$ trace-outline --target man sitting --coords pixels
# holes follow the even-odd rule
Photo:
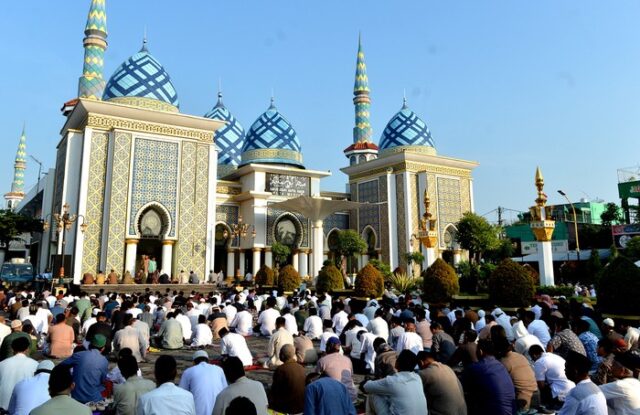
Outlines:
[[[284,344],[280,350],[280,360],[284,363],[278,366],[274,372],[270,395],[271,409],[278,412],[287,413],[302,413],[304,405],[305,369],[296,361],[295,350],[293,346],[289,344]]]
[[[193,366],[184,371],[180,380],[179,386],[184,389],[192,393],[195,403],[196,415],[209,415],[212,413],[216,399],[222,390],[227,387],[227,382],[222,369],[218,366],[209,364],[209,357],[206,351],[202,350],[198,350],[192,356]]]
[[[73,378],[71,374],[69,366],[63,365],[58,365],[52,369],[48,384],[49,391],[51,399],[31,411],[29,415],[47,415],[58,414],[91,415],[92,413],[89,407],[78,402],[69,396],[74,388]]]
[[[267,415],[268,402],[264,387],[260,382],[248,379],[245,375],[242,361],[236,357],[229,357],[224,360],[222,365],[224,373],[229,385],[217,396],[212,415],[226,415],[229,411],[226,410],[235,398],[243,396],[249,398],[256,408],[257,415]]]
[[[224,356],[236,357],[239,358],[244,366],[251,366],[253,363],[253,357],[248,347],[244,337],[236,333],[229,332],[229,329],[223,327],[218,333],[220,337],[221,353]]]
[[[462,386],[454,371],[447,365],[436,361],[434,352],[428,352],[422,351],[417,354],[418,364],[420,370],[418,373],[422,381],[424,393],[426,398],[430,414],[467,415],[467,408],[463,391]]]
[[[155,389],[155,384],[151,380],[145,379],[138,375],[138,365],[135,357],[128,355],[119,359],[117,365],[121,374],[126,380],[124,383],[114,385],[114,404],[117,414],[129,415],[133,415],[137,413],[138,400],[142,395]]]
[[[317,372],[326,374],[334,379],[343,383],[347,389],[352,400],[354,403],[358,395],[353,382],[353,369],[351,361],[349,358],[340,354],[341,347],[341,343],[338,337],[332,337],[327,340],[326,349],[327,354],[318,361],[317,366]]]
[[[276,320],[276,329],[270,339],[267,351],[269,354],[269,359],[265,364],[265,368],[274,369],[283,363],[279,358],[279,353],[282,346],[286,344],[294,345],[294,344],[292,335],[285,329],[286,321],[284,317],[278,317]]]
[[[558,414],[561,415],[608,415],[606,398],[600,389],[589,379],[589,371],[591,367],[591,362],[585,355],[571,350],[567,355],[565,371],[568,379],[576,383],[576,387],[571,390],[567,395],[564,404]]]
[[[168,414],[177,415],[195,415],[195,406],[193,394],[173,384],[177,374],[177,362],[172,356],[164,355],[160,355],[155,363],[154,370],[157,388],[144,394],[139,398],[137,414],[142,415]]]

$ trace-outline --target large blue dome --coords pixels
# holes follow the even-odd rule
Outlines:
[[[223,121],[227,124],[215,131],[215,142],[219,150],[218,157],[218,164],[226,166],[237,166],[240,164],[242,147],[245,136],[245,132],[243,127],[225,106],[222,101],[222,94],[219,92],[217,104],[208,112],[204,116],[208,118]]]
[[[242,148],[241,165],[252,163],[271,163],[286,164],[303,167],[301,150],[301,146],[296,133],[291,124],[279,112],[272,101],[270,107],[255,121],[248,131]]]
[[[148,108],[177,112],[179,107],[179,102],[177,94],[170,77],[161,64],[148,52],[145,41],[141,50],[123,62],[116,70],[107,83],[103,96],[103,100],[116,102]]]
[[[435,148],[434,141],[428,128],[425,122],[420,119],[413,111],[409,109],[405,102],[401,110],[393,116],[386,126],[382,134],[379,145],[380,155],[395,153],[405,151],[410,151],[431,154],[435,154]]]

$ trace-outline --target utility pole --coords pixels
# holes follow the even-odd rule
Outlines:
[[[502,219],[503,208],[499,206],[498,206],[497,210],[498,218],[498,226],[502,227],[503,220]]]

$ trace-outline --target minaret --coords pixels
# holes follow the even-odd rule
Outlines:
[[[553,256],[551,243],[552,237],[555,227],[555,221],[551,220],[552,207],[546,206],[547,196],[544,192],[544,179],[538,166],[535,175],[535,184],[538,196],[535,200],[536,205],[530,208],[530,211],[532,219],[530,225],[538,243],[538,257],[540,280],[540,286],[554,286],[554,281]]]
[[[353,144],[344,150],[345,156],[350,159],[350,165],[352,165],[377,158],[378,150],[378,146],[371,141],[372,135],[372,128],[369,120],[371,99],[369,95],[370,91],[369,86],[364,53],[362,47],[361,37],[359,36],[354,89],[354,95],[353,102],[355,106],[355,125],[353,129]]]
[[[107,47],[107,19],[105,5],[105,0],[92,0],[84,33],[85,37],[83,41],[83,45],[85,50],[84,58],[83,73],[79,79],[78,90],[78,98],[101,99],[105,88],[105,81],[103,77],[104,53]]]
[[[21,134],[14,164],[14,177],[12,182],[11,191],[5,194],[4,197],[6,201],[6,208],[13,210],[20,202],[24,197],[24,175],[26,167],[26,138],[25,129],[24,126]]]

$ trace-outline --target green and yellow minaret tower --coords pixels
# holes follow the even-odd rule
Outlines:
[[[20,138],[14,164],[14,175],[10,192],[6,193],[4,197],[6,201],[6,205],[7,209],[14,209],[24,197],[24,176],[26,168],[27,157],[26,148],[26,138],[25,129],[24,126]]]
[[[78,97],[83,98],[96,99],[101,100],[105,86],[105,81],[103,76],[104,58],[104,54],[107,47],[107,19],[105,5],[105,0],[92,0],[84,33],[85,37],[83,41],[85,52],[84,56],[83,73],[79,80],[78,89]]]
[[[371,105],[370,92],[364,53],[362,47],[361,37],[359,35],[354,88],[354,96],[353,101],[355,108],[355,125],[353,129],[353,144],[344,150],[345,155],[350,161],[350,165],[352,165],[377,158],[378,150],[378,146],[371,141],[372,135],[372,130],[369,118]]]

